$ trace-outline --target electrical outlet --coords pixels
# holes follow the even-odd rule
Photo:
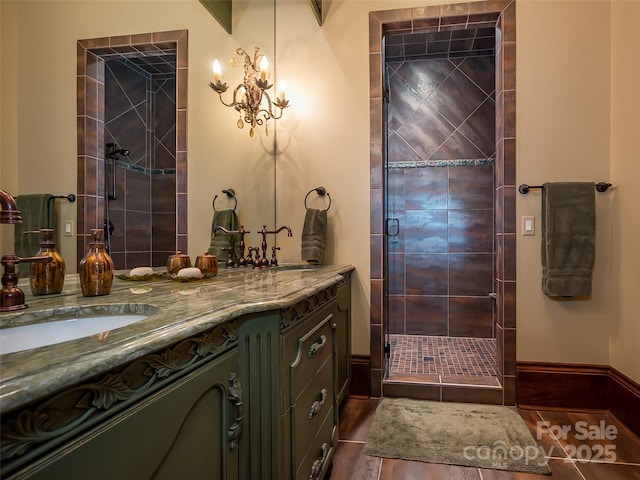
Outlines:
[[[64,235],[67,236],[73,236],[74,234],[74,224],[73,220],[66,220],[64,224]]]
[[[535,216],[522,216],[521,231],[522,236],[530,236],[535,235]]]

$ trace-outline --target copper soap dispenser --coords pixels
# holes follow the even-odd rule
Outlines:
[[[30,268],[30,283],[32,294],[37,295],[56,294],[61,293],[64,284],[65,270],[65,263],[63,258],[56,248],[54,240],[54,230],[44,228],[39,230],[40,240],[40,249],[35,256],[46,256],[51,258],[51,261],[47,263],[31,263]]]
[[[82,292],[84,296],[94,296],[109,295],[113,280],[114,266],[114,262],[106,250],[103,240],[104,231],[101,229],[91,229],[91,235],[93,240],[89,245],[89,249],[86,255],[79,263],[79,275]]]

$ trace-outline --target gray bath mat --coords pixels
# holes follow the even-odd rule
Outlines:
[[[363,451],[364,455],[455,465],[544,474],[551,473],[546,459],[530,433],[524,421],[513,408],[501,406],[422,401],[418,400],[384,398],[379,404]]]

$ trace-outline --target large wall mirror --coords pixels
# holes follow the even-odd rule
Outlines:
[[[253,136],[249,135],[249,126],[239,129],[238,112],[221,104],[218,94],[207,86],[213,75],[211,65],[214,58],[219,59],[229,91],[223,97],[228,102],[235,86],[241,83],[243,74],[242,58],[236,57],[237,67],[230,65],[236,48],[242,48],[252,55],[257,45],[272,63],[275,50],[275,4],[261,0],[233,1],[231,35],[202,8],[189,29],[140,33],[83,39],[78,42],[78,148],[77,261],[82,257],[91,239],[89,233],[92,228],[104,228],[106,242],[118,270],[144,265],[161,266],[176,249],[194,256],[208,250],[213,210],[234,209],[240,224],[253,233],[263,225],[272,227],[275,220],[275,189],[274,124],[256,128]],[[274,69],[270,67],[270,83],[276,84]],[[258,236],[248,236],[249,245]]]

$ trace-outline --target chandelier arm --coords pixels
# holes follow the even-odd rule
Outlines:
[[[220,100],[222,104],[228,107],[235,107],[236,103],[235,100],[231,103],[227,103],[223,100],[222,95],[222,93],[219,93]]]

